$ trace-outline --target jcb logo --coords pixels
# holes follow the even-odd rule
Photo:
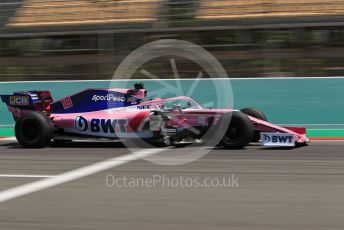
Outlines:
[[[10,96],[9,101],[9,103],[10,105],[25,106],[29,105],[29,97],[27,96]]]

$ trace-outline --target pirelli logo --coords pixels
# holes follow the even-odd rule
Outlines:
[[[29,97],[27,96],[10,96],[9,99],[9,105],[18,106],[28,106],[29,104]]]

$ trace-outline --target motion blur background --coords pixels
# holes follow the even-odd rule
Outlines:
[[[187,0],[0,0],[0,81],[82,79],[110,79],[117,66],[131,51],[148,42],[164,38],[188,40],[202,46],[218,58],[231,78],[262,77],[293,77],[344,76],[344,1],[340,0]],[[195,66],[179,60],[180,77],[191,78],[197,76]],[[162,78],[171,78],[169,67],[161,63],[152,63],[149,70]],[[137,75],[136,78],[144,78],[144,75]]]

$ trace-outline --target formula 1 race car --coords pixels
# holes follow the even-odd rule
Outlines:
[[[306,144],[310,141],[305,134],[305,128],[287,128],[271,124],[267,120],[263,112],[254,108],[246,108],[241,110],[223,109],[209,109],[203,108],[191,98],[183,96],[165,99],[158,98],[144,101],[148,91],[141,84],[136,84],[133,89],[114,88],[100,89],[87,89],[54,102],[50,91],[34,91],[16,92],[12,95],[1,95],[2,101],[7,104],[9,110],[13,115],[15,122],[15,135],[19,143],[25,147],[34,148],[47,146],[53,140],[58,141],[85,138],[132,140],[142,140],[146,143],[154,144],[173,145],[196,142],[205,143],[215,140],[214,145],[226,148],[243,148],[251,142],[261,141],[264,146],[293,146]]]

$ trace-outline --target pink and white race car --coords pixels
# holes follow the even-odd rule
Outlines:
[[[100,89],[87,89],[54,102],[49,91],[32,91],[16,92],[12,95],[2,95],[1,100],[6,103],[15,120],[15,135],[19,143],[25,147],[34,148],[47,146],[52,140],[57,141],[85,138],[90,138],[134,141],[139,140],[144,143],[166,145],[201,143],[211,146],[221,146],[225,148],[243,148],[251,142],[261,141],[264,146],[285,146],[290,147],[303,145],[309,142],[305,128],[295,127],[283,127],[269,123],[262,111],[254,108],[246,108],[241,110],[225,109],[209,109],[203,108],[193,99],[184,96],[165,99],[158,98],[144,101],[148,91],[141,84],[136,84],[133,89],[112,88]]]

